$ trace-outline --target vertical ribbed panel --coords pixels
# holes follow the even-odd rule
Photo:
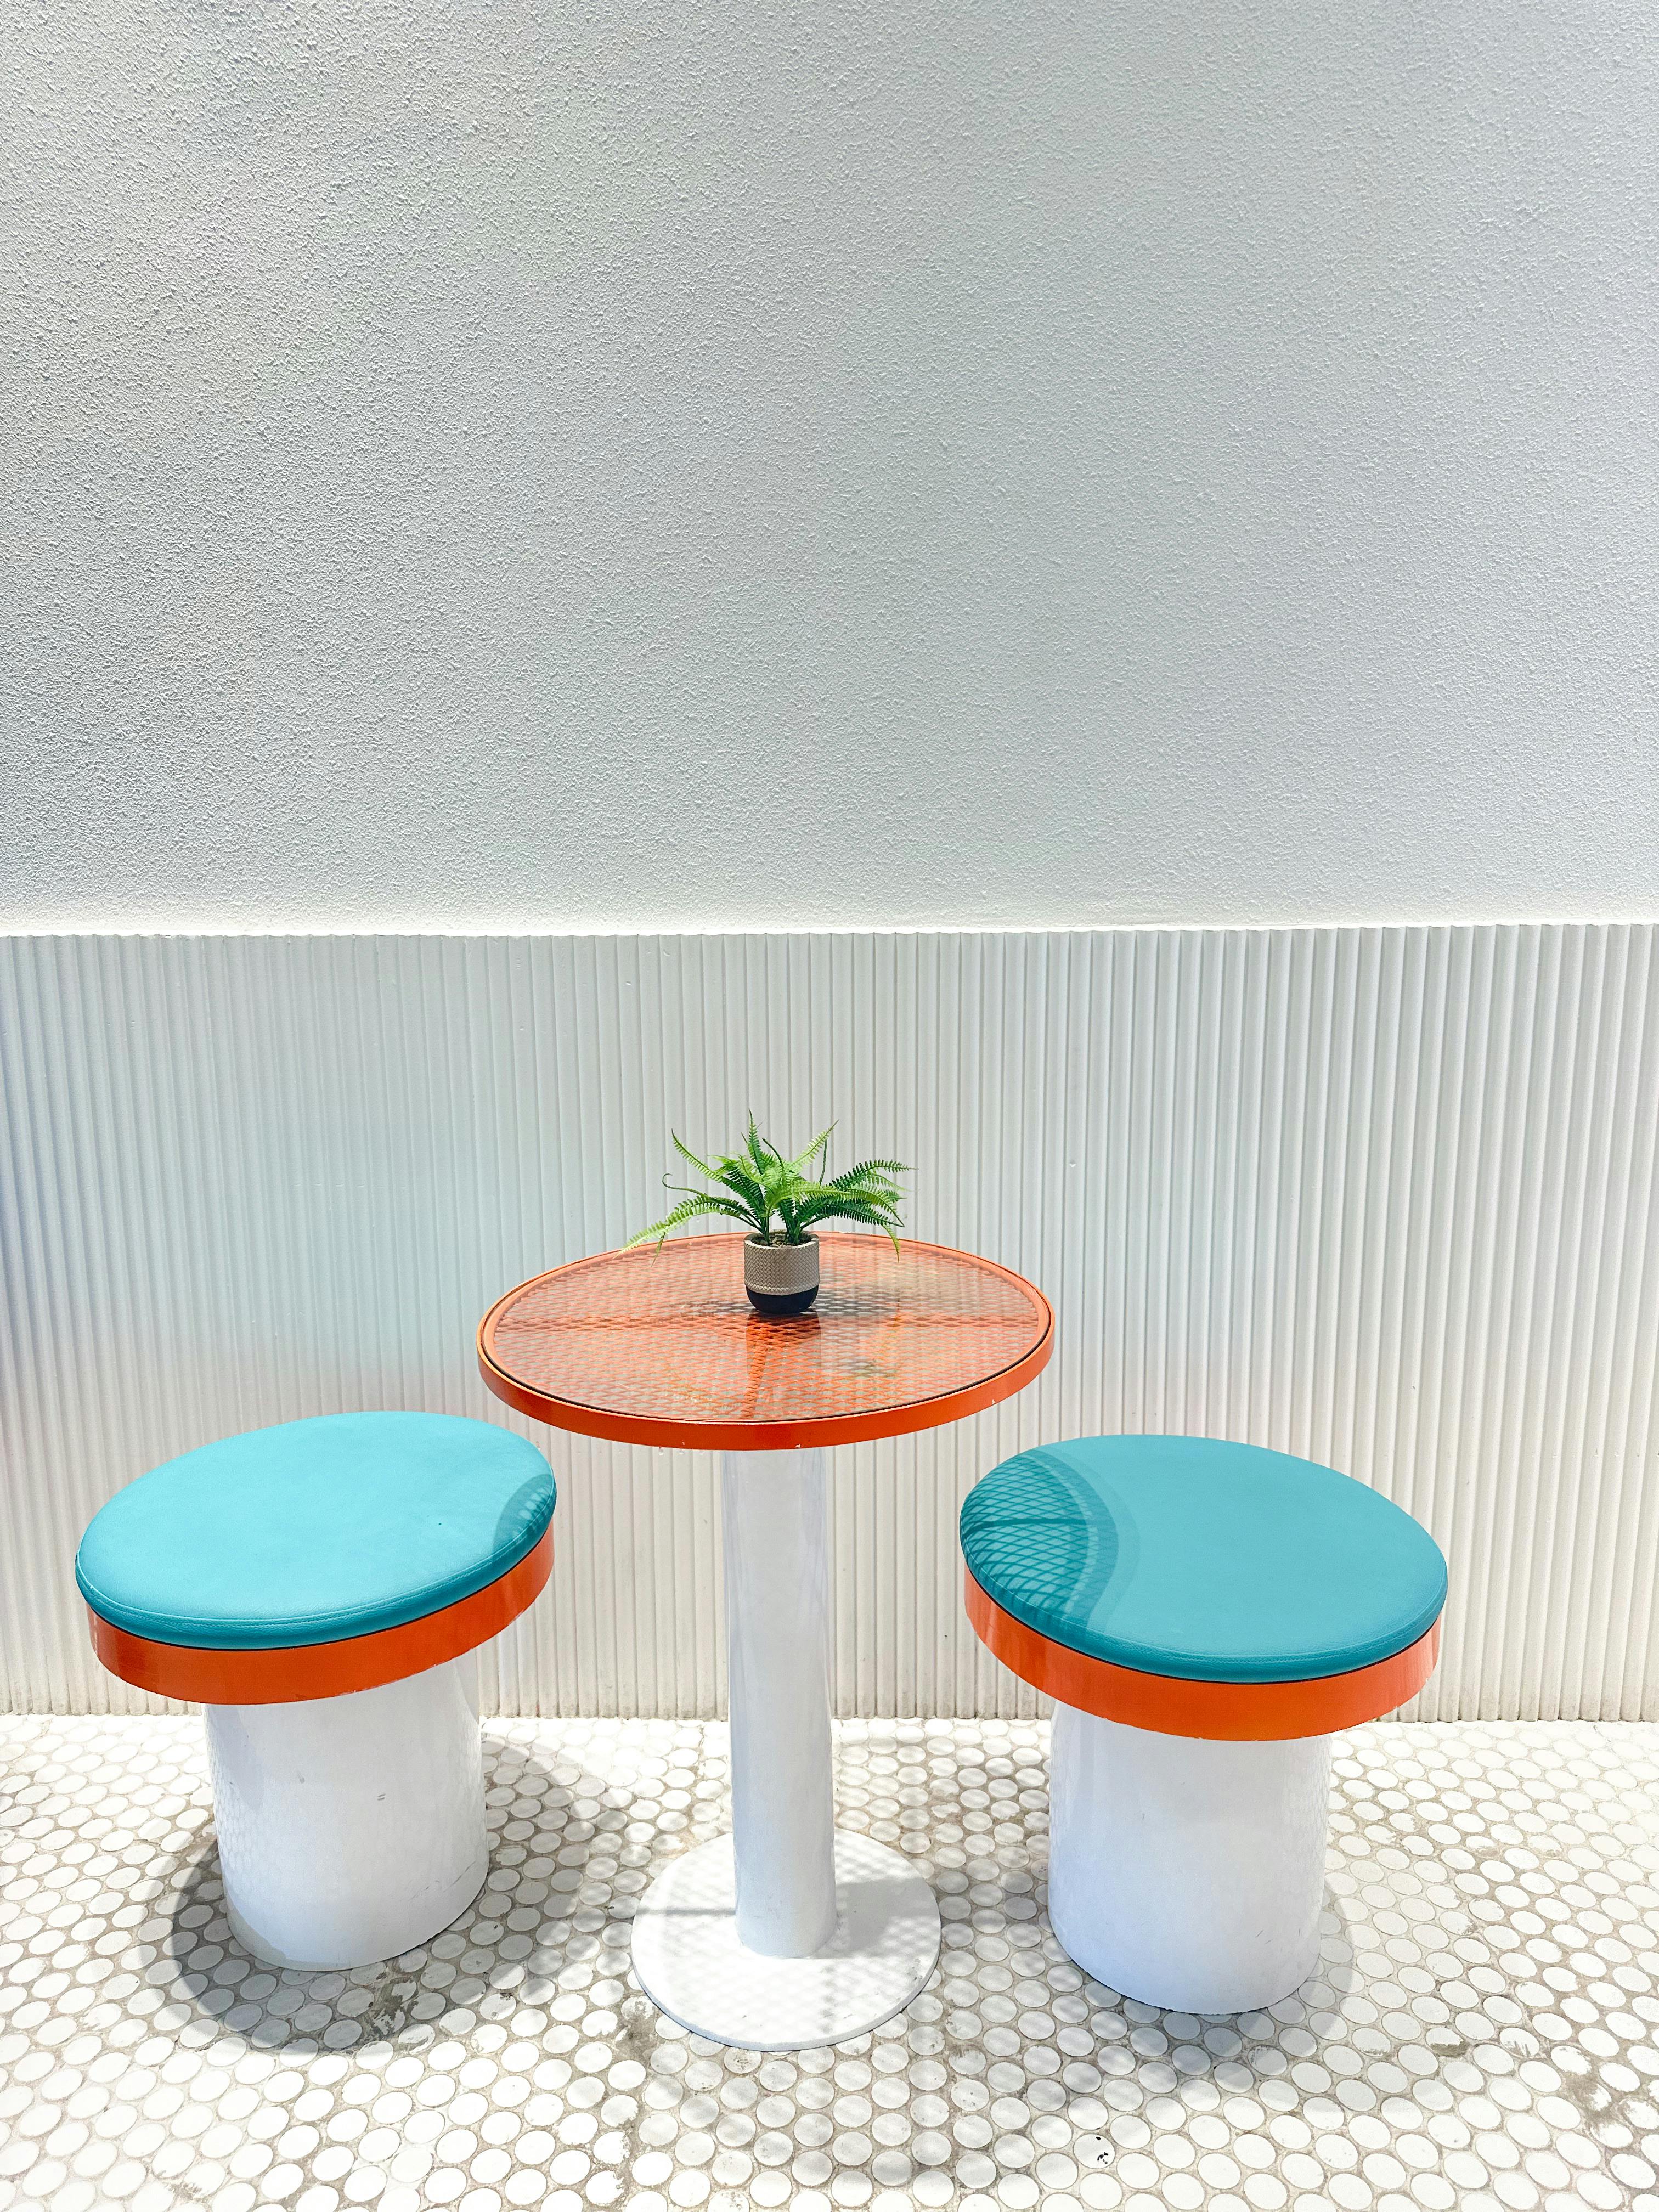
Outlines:
[[[472,1329],[498,1291],[538,1269],[615,1243],[657,1210],[670,1128],[718,1144],[750,1107],[786,1140],[836,1117],[838,1156],[890,1150],[918,1164],[911,1226],[1019,1267],[1050,1291],[1061,1323],[1053,1367],[1024,1398],[951,1431],[842,1453],[836,1468],[837,1703],[844,1713],[1011,1713],[1024,1694],[980,1652],[962,1616],[954,1515],[976,1474],[1030,1441],[1099,1431],[1184,1431],[1241,1437],[1324,1460],[1386,1490],[1433,1528],[1453,1563],[1445,1656],[1425,1716],[1616,1718],[1659,1715],[1659,1482],[1651,1480],[1659,1288],[1654,1161],[1659,1103],[1653,928],[1534,927],[1322,932],[521,938],[50,938],[0,940],[0,1284],[5,1692],[14,1710],[138,1706],[94,1665],[69,1569],[79,1528],[113,1488],[148,1466],[226,1432],[337,1407],[409,1405],[508,1419],[475,1380]],[[562,1491],[553,1590],[486,1660],[485,1699],[505,1711],[709,1714],[721,1698],[716,1470],[693,1457],[551,1438]]]

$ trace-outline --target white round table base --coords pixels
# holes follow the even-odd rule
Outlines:
[[[488,1865],[478,1723],[458,1662],[383,1686],[325,1699],[204,1709],[227,1917],[239,1941],[259,1959],[286,1968],[347,1968],[386,1960],[428,1940],[464,1911],[482,1887]]]
[[[1074,1963],[1111,1990],[1158,2007],[1205,2015],[1264,2008],[1290,1994],[1315,1971],[1319,1954],[1331,1744],[1328,1736],[1273,1741],[1224,1741],[1174,1736],[1133,1728],[1056,1705],[1051,1745],[1048,1910],[1054,1936]]]
[[[932,1889],[900,1855],[860,1834],[835,1833],[836,1924],[829,1942],[807,1956],[768,1956],[747,1948],[737,1937],[733,1839],[722,1836],[678,1857],[654,1882],[638,1906],[634,1923],[633,1960],[641,1984],[660,2009],[687,2029],[729,2045],[776,2052],[832,2044],[873,2030],[918,1996],[935,1969],[940,1944],[940,1917]]]

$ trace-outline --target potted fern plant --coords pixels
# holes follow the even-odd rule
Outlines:
[[[672,1230],[690,1220],[720,1216],[741,1222],[747,1230],[744,1250],[745,1290],[757,1311],[776,1318],[808,1311],[820,1288],[819,1243],[812,1224],[839,1219],[882,1230],[898,1249],[900,1188],[895,1178],[909,1170],[896,1160],[868,1159],[827,1180],[823,1173],[833,1123],[793,1159],[760,1135],[752,1113],[742,1149],[712,1164],[697,1157],[674,1134],[675,1150],[705,1181],[704,1187],[665,1184],[683,1196],[664,1218],[629,1239],[626,1249],[653,1239],[659,1244]]]

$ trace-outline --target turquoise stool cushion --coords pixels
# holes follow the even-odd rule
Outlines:
[[[961,1541],[969,1571],[1002,1610],[1058,1644],[1138,1672],[1220,1683],[1289,1681],[1352,1672],[1413,1645],[1439,1617],[1448,1589],[1445,1562],[1436,1543],[1412,1517],[1369,1486],[1323,1467],[1258,1447],[1198,1437],[1121,1436],[1079,1440],[1028,1451],[1006,1462],[976,1484],[962,1509]]]
[[[76,1582],[92,1609],[118,1627],[152,1641],[207,1649],[258,1650],[326,1643],[361,1636],[422,1618],[496,1581],[538,1543],[551,1519],[556,1491],[548,1463],[534,1445],[506,1431],[471,1419],[410,1413],[365,1413],[307,1419],[225,1439],[191,1452],[135,1480],[100,1510],[85,1533],[76,1559]]]

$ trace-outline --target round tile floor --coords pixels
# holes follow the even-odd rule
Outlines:
[[[347,1974],[276,1975],[238,1951],[222,1915],[199,1720],[0,1720],[0,2205],[326,2212],[350,2204],[499,2212],[505,2207],[750,2208],[1111,2208],[1228,2212],[1560,2212],[1626,2206],[1659,2212],[1659,1729],[1632,1726],[1380,1726],[1339,1746],[1322,1971],[1272,2013],[1206,2021],[1125,2001],[1083,1978],[1055,1946],[1043,1911],[1046,1729],[1035,1723],[852,1723],[838,1730],[839,1818],[907,1852],[936,1885],[946,1924],[940,1972],[909,2011],[873,2036],[783,2058],[722,2050],[658,2016],[629,1972],[629,1915],[656,1868],[725,1822],[725,1729],[655,1721],[486,1723],[493,1874],[476,1906],[447,1933],[389,1965]]]

